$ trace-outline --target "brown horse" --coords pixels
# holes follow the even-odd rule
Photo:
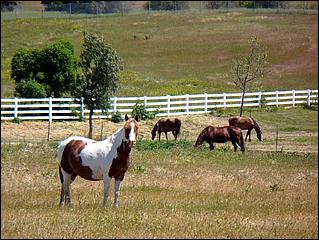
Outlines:
[[[169,132],[171,131],[176,141],[177,138],[180,133],[181,124],[181,120],[180,120],[176,118],[173,120],[162,118],[157,121],[157,122],[154,126],[152,131],[151,132],[152,136],[152,140],[154,140],[156,135],[156,132],[158,132],[158,138],[160,142],[160,136],[162,132],[164,132],[166,136],[166,140],[168,141],[167,132]]]
[[[243,140],[243,136],[240,128],[232,126],[216,127],[212,126],[208,126],[202,130],[197,139],[195,144],[192,146],[196,147],[200,147],[204,141],[208,143],[210,146],[210,150],[213,150],[215,146],[214,147],[214,142],[219,143],[224,143],[228,141],[231,141],[235,152],[237,151],[237,143],[240,147],[242,152],[246,151],[245,150],[244,142]]]
[[[249,137],[249,141],[251,141],[251,132],[254,128],[257,134],[257,139],[258,137],[259,141],[263,141],[263,137],[261,129],[257,123],[254,118],[248,117],[243,117],[235,116],[237,117],[233,117],[229,118],[229,125],[238,127],[242,130],[248,130],[246,135],[245,140],[246,142],[248,135]]]

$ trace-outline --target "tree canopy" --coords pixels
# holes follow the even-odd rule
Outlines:
[[[75,58],[73,45],[67,41],[60,41],[58,42],[47,46],[42,49],[31,49],[21,48],[15,53],[11,62],[11,78],[16,81],[16,95],[20,97],[46,97],[50,96],[55,97],[68,97],[72,96],[72,90],[73,92],[77,71],[77,63]]]
[[[93,110],[98,108],[107,111],[110,106],[109,99],[117,90],[119,79],[119,73],[122,67],[120,56],[110,45],[105,42],[104,38],[92,33],[84,33],[84,41],[83,48],[81,52],[80,61],[81,74],[78,78],[76,84],[76,90],[75,92],[77,97],[83,97],[85,105],[87,106],[90,111],[90,126],[89,137],[92,138],[92,128],[93,130],[92,122]]]

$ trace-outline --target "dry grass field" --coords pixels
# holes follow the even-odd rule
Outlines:
[[[254,132],[252,142],[246,142],[247,151],[234,153],[230,144],[219,144],[213,152],[204,146],[201,151],[191,147],[199,131],[208,124],[225,125],[228,118],[226,112],[220,116],[207,115],[179,116],[183,123],[180,139],[175,143],[169,134],[170,141],[151,142],[149,132],[155,120],[141,121],[141,129],[138,143],[132,151],[131,165],[126,175],[121,189],[119,210],[113,207],[113,183],[110,190],[108,208],[102,208],[103,188],[102,182],[92,182],[77,178],[72,185],[71,193],[73,205],[71,209],[58,207],[60,184],[55,153],[56,142],[70,135],[87,135],[87,122],[66,121],[53,123],[51,144],[46,142],[47,123],[26,121],[19,124],[1,122],[1,238],[281,238],[314,239],[318,238],[318,120],[317,111],[298,108],[270,112],[253,112],[254,117],[259,121],[265,135],[265,142],[258,142]],[[102,137],[108,136],[123,124],[104,121]],[[279,125],[279,151],[275,153],[275,144],[273,131],[275,125]],[[100,138],[102,121],[95,120],[95,139]],[[300,118],[306,120],[301,123]]]

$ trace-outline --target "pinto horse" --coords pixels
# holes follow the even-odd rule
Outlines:
[[[243,140],[243,136],[240,128],[232,126],[217,127],[211,126],[207,126],[202,130],[197,139],[195,144],[193,146],[199,148],[205,140],[210,146],[210,150],[213,150],[215,146],[214,147],[214,142],[219,143],[224,143],[228,141],[231,141],[234,148],[235,153],[237,150],[238,144],[240,147],[242,152],[246,151],[245,150],[244,142]]]
[[[151,132],[152,134],[152,140],[154,140],[156,135],[156,132],[158,132],[158,138],[160,142],[160,136],[162,132],[164,132],[166,136],[166,140],[168,141],[167,132],[169,132],[171,131],[174,137],[175,141],[180,133],[181,124],[181,120],[180,120],[176,118],[173,120],[162,118],[157,121],[157,122],[154,126]]]
[[[97,181],[102,180],[104,181],[104,206],[106,206],[111,179],[115,178],[115,185],[114,192],[115,196],[114,201],[114,205],[117,209],[119,202],[119,197],[120,187],[126,172],[129,166],[129,159],[131,150],[136,141],[139,129],[139,121],[138,117],[130,118],[125,114],[125,125],[103,141],[96,141],[83,137],[70,137],[60,143],[57,150],[57,158],[59,162],[59,173],[62,186],[60,198],[60,206],[63,206],[64,200],[70,208],[71,204],[70,193],[70,185],[75,179],[77,175],[87,180]]]
[[[246,135],[245,140],[246,142],[248,135],[249,137],[249,141],[251,141],[251,132],[254,128],[257,134],[257,139],[258,137],[259,141],[263,141],[263,137],[261,129],[257,123],[254,118],[248,117],[243,117],[235,116],[237,117],[233,117],[229,118],[229,125],[238,127],[242,130],[248,130]]]

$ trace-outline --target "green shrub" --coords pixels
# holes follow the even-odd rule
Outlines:
[[[43,98],[47,97],[47,95],[46,86],[43,84],[36,82],[38,81],[32,80],[24,80],[16,84],[16,96],[20,97],[31,98]]]
[[[14,123],[20,124],[22,120],[20,118],[16,117],[13,117],[15,118],[11,121]]]
[[[138,118],[142,120],[150,119],[154,119],[156,116],[156,114],[157,112],[152,113],[147,111],[144,104],[136,103],[131,113],[131,116],[135,117],[136,116],[140,117]]]
[[[122,122],[124,120],[121,114],[117,111],[116,113],[112,115],[111,120],[112,122],[117,123]]]

